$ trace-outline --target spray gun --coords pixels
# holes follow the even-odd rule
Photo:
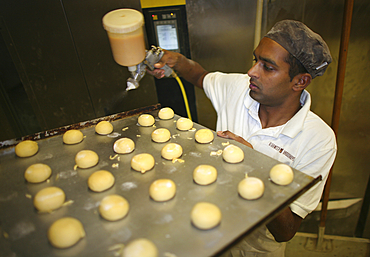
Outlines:
[[[126,92],[133,89],[137,89],[139,86],[139,82],[144,76],[146,72],[146,66],[151,70],[155,70],[154,64],[160,60],[164,54],[163,48],[152,46],[151,50],[146,51],[146,56],[143,62],[135,66],[128,67],[128,69],[131,73],[131,77],[127,79],[127,85]],[[189,106],[185,90],[183,85],[181,81],[175,72],[166,64],[163,68],[165,77],[169,77],[171,76],[175,78],[179,85],[184,99],[185,106],[187,113],[189,119],[191,119],[191,115]]]
[[[145,76],[147,66],[151,70],[155,69],[154,64],[160,60],[164,54],[164,50],[159,47],[152,46],[151,50],[145,50],[144,36],[143,31],[144,17],[138,10],[124,8],[111,11],[103,16],[103,25],[108,35],[114,59],[119,65],[127,67],[131,74],[131,76],[127,81],[127,86],[125,92],[126,95],[128,91],[139,87],[139,81]],[[173,76],[179,84],[183,96],[186,109],[189,119],[191,119],[190,109],[188,103],[184,87],[180,79],[174,71],[167,65],[161,68],[165,70],[164,76],[168,77]]]
[[[154,64],[158,62],[162,57],[164,53],[163,49],[159,47],[153,46],[150,50],[146,51],[146,56],[143,62],[135,66],[133,66],[127,67],[131,74],[131,77],[127,79],[127,86],[126,91],[132,90],[133,89],[137,89],[139,86],[139,82],[144,76],[146,72],[146,67],[147,67],[151,70],[155,70]],[[174,72],[169,66],[165,65],[162,69],[164,69],[164,74],[166,77],[170,77]]]

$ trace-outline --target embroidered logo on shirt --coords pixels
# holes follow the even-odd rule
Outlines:
[[[282,148],[278,146],[271,142],[269,144],[270,148],[271,147],[288,158],[293,161],[295,160],[295,156],[294,156]]]

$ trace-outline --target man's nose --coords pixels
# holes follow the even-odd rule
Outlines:
[[[255,63],[254,63],[252,67],[251,67],[247,73],[249,77],[259,78],[258,77],[258,65],[257,67],[258,62],[257,62]]]

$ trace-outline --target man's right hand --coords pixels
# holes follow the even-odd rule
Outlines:
[[[198,63],[186,58],[185,56],[179,53],[175,52],[164,50],[164,54],[158,63],[154,64],[155,69],[153,71],[147,70],[148,73],[154,76],[159,79],[164,77],[164,72],[161,68],[167,64],[169,67],[174,69],[178,74],[180,76],[192,84],[200,88],[203,88],[203,78],[208,72]]]
[[[154,64],[155,69],[153,71],[149,69],[147,69],[147,72],[152,75],[158,79],[160,79],[164,77],[165,76],[164,71],[164,70],[160,68],[164,67],[167,64],[170,68],[174,68],[174,67],[177,63],[180,56],[179,55],[181,54],[165,50],[163,50],[164,54],[158,63]]]

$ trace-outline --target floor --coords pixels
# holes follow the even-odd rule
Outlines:
[[[346,237],[333,236],[329,236],[325,235],[322,243],[322,247],[317,247],[317,234],[299,233],[287,244],[286,253],[286,257],[352,257],[366,257],[370,256],[370,240],[366,239],[361,239]]]
[[[327,219],[325,225],[323,239],[321,246],[318,246],[318,235],[320,220],[320,209],[318,209],[312,213],[303,221],[299,231],[292,240],[287,243],[286,253],[286,257],[370,257],[370,239],[363,237],[354,237],[358,220],[358,216],[362,205],[361,199],[353,199],[351,200],[329,202],[328,208]]]

